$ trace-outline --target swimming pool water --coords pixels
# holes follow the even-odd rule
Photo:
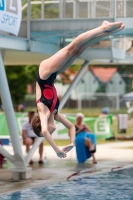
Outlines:
[[[37,188],[24,189],[18,192],[15,192],[10,194],[0,195],[0,200],[133,200],[133,168],[129,168],[131,169],[126,169],[107,173],[103,173],[91,176],[90,177],[88,176],[80,178],[80,176],[73,180],[47,186],[40,186],[42,187],[37,186]]]

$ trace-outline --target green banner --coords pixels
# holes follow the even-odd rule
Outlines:
[[[112,125],[112,115],[109,115],[104,117],[100,117],[88,118],[89,117],[84,118],[84,123],[88,125],[92,132],[96,135],[97,139],[104,139],[109,138],[113,136]],[[71,116],[67,116],[67,119],[71,121],[74,125],[75,124],[76,118],[76,117]],[[62,133],[67,132],[67,129],[66,128],[63,129],[58,131],[59,134],[64,134]]]
[[[6,120],[6,117],[4,113],[0,113],[0,136],[9,136],[9,132]],[[22,129],[22,124],[28,120],[28,116],[27,113],[15,113],[15,117],[16,117],[17,124],[19,135],[21,135]]]
[[[112,116],[110,115],[106,117],[84,118],[84,122],[89,126],[92,131],[96,136],[99,139],[103,139],[108,138],[113,136],[112,127]],[[0,113],[0,136],[9,136],[9,132],[6,120],[6,118],[4,113]],[[28,116],[27,113],[15,113],[16,121],[17,121],[18,131],[21,136],[22,128],[22,124],[28,120]],[[63,134],[68,132],[66,128],[63,126],[62,125],[60,129],[59,126],[59,122],[56,123],[58,134]],[[76,118],[73,116],[67,116],[68,120],[70,120],[74,125]]]

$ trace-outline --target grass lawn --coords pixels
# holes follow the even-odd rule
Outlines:
[[[57,146],[64,146],[68,145],[70,141],[68,140],[54,140]],[[110,141],[102,140],[97,140],[97,144],[104,144],[118,142],[114,140]],[[50,146],[48,142],[45,140],[44,141],[44,145],[46,146]]]
[[[79,110],[76,108],[69,108],[71,109],[67,108],[65,108],[61,110],[61,114],[62,113],[77,114],[79,112],[83,113],[85,117],[98,117],[101,112],[101,108],[86,108]],[[126,108],[122,108],[118,111],[117,111],[114,109],[110,109],[110,113],[114,115],[123,114],[127,114],[127,110]]]
[[[99,116],[99,115],[101,112],[101,108],[86,108],[79,110],[76,108],[63,108],[61,111],[61,113],[67,114],[66,113],[70,114],[74,114],[74,115],[78,113],[79,112],[83,113],[85,117],[95,117]],[[110,113],[114,115],[123,114],[127,114],[127,110],[126,108],[122,108],[118,111],[117,111],[114,109],[110,109]],[[24,111],[27,112],[31,110],[34,110],[36,113],[36,107],[26,107],[28,108]]]

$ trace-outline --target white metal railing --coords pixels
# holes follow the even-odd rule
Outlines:
[[[53,0],[49,1],[45,0],[42,0],[38,1],[32,1],[30,2],[31,10],[31,19],[54,19],[59,18],[57,19],[68,18],[106,18],[127,17],[133,17],[133,0]],[[28,3],[27,3],[22,6],[23,19],[26,19],[26,9],[28,5]]]
[[[99,93],[101,92],[97,93],[91,93],[82,92],[78,93],[78,110],[81,110],[82,108],[82,103],[83,99],[86,99],[86,96],[88,101],[92,98],[93,100],[98,97],[109,97],[107,98],[111,97],[115,98],[115,103],[116,101],[115,106],[115,108],[118,112],[120,108],[120,94],[116,93]]]

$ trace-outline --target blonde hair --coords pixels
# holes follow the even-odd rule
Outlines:
[[[84,114],[80,113],[77,113],[76,118],[76,120],[79,116],[80,117],[84,118]]]

